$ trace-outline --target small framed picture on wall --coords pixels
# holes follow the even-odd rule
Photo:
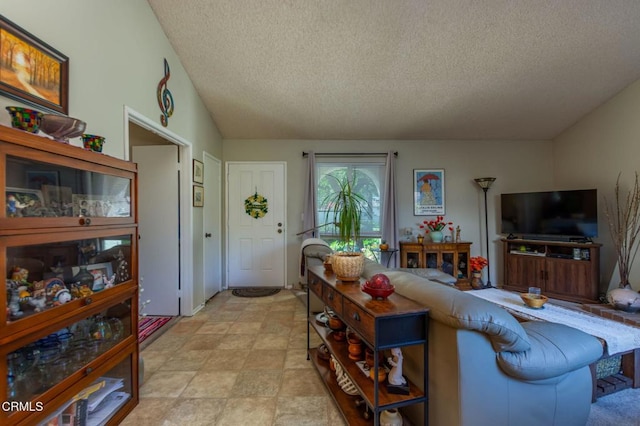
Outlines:
[[[204,187],[202,186],[197,185],[193,185],[193,206],[196,207],[203,207],[204,203]]]
[[[414,169],[413,174],[414,196],[414,216],[424,216],[445,215],[445,174],[444,169]]]
[[[204,184],[204,166],[202,162],[198,160],[194,159],[193,162],[193,182],[202,184],[203,182]]]

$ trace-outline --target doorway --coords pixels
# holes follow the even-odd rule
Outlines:
[[[208,300],[222,290],[222,222],[221,218],[222,214],[221,199],[222,190],[221,175],[221,163],[218,159],[206,152],[203,154],[204,166],[204,181],[207,184],[204,186],[203,227],[204,232],[203,249],[204,300]]]
[[[226,184],[227,192],[226,212],[227,218],[227,283],[229,288],[238,287],[284,287],[286,283],[286,247],[285,243],[286,205],[286,162],[227,162]]]
[[[178,303],[179,309],[179,315],[190,316],[197,312],[197,307],[202,305],[204,301],[193,302],[193,239],[191,193],[191,178],[182,178],[178,185],[178,203],[177,208],[179,219],[177,231],[179,236],[178,273],[179,289],[175,299]],[[180,161],[178,168],[180,175],[190,177],[192,160],[191,143],[128,107],[125,106],[125,128],[124,159],[132,159],[132,146],[149,145],[172,145],[177,148]],[[145,289],[143,297],[152,301],[146,308],[150,308],[155,296],[146,290],[146,282],[141,283]],[[140,263],[138,269],[140,272],[146,268]],[[145,220],[139,216],[137,221]],[[162,187],[155,190],[162,191]]]

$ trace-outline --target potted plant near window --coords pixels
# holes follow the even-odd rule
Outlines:
[[[638,249],[638,237],[640,233],[640,187],[638,179],[638,173],[636,172],[634,186],[623,199],[620,193],[620,174],[617,179],[614,192],[614,200],[611,204],[605,199],[605,211],[614,247],[617,257],[620,280],[619,287],[608,292],[607,299],[614,308],[630,312],[640,312],[640,293],[632,290],[629,280],[631,268]]]
[[[371,215],[371,208],[369,202],[362,196],[354,191],[356,182],[355,177],[351,180],[347,177],[340,179],[332,175],[326,176],[334,179],[337,185],[336,190],[327,196],[322,204],[328,207],[325,214],[325,220],[335,222],[338,230],[338,236],[345,244],[345,251],[336,252],[332,256],[332,266],[337,278],[342,281],[357,281],[362,273],[364,266],[364,254],[356,250],[360,233],[363,214]]]

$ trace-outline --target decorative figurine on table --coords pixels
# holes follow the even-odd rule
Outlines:
[[[407,379],[403,376],[402,372],[403,356],[400,348],[391,348],[391,356],[386,360],[392,367],[387,378],[387,390],[389,393],[407,395],[409,394],[409,387]]]
[[[457,243],[461,242],[461,238],[460,234],[461,232],[459,224],[456,228],[455,241]]]

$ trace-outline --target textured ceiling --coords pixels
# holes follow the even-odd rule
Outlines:
[[[640,77],[640,0],[561,0],[555,1],[493,0],[148,0],[160,23],[224,138],[240,139],[551,139]]]

